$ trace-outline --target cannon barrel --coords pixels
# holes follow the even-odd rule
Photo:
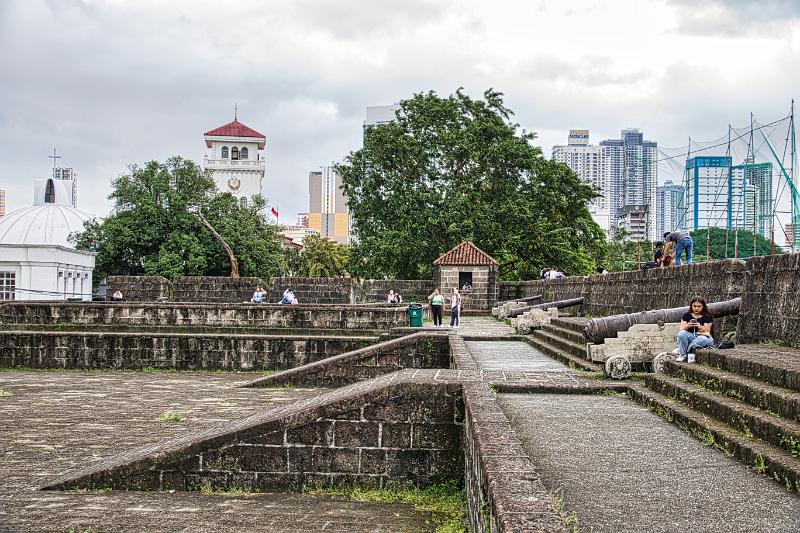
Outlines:
[[[689,310],[685,307],[651,310],[636,313],[613,315],[589,320],[584,327],[584,335],[587,340],[596,344],[603,343],[605,339],[615,337],[618,332],[627,330],[635,324],[650,324],[679,322],[684,314]],[[716,318],[738,314],[742,298],[733,299],[719,302],[709,303],[708,308],[712,316]]]
[[[554,307],[559,309],[582,304],[585,299],[582,297],[572,299],[556,301],[516,308],[510,311],[508,317],[511,318],[519,316],[533,309],[540,309],[545,310]]]
[[[525,303],[539,300],[543,298],[543,295],[539,294],[541,295],[536,295],[528,297],[522,298],[513,299],[504,301],[499,301],[495,304],[495,308],[496,307],[502,306],[508,303],[515,302],[521,302]]]

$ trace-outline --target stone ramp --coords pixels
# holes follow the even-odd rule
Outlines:
[[[466,347],[481,370],[488,371],[552,372],[570,372],[570,368],[561,363],[556,361],[542,353],[524,341],[466,341]]]
[[[576,513],[580,531],[637,532],[780,532],[800,530],[800,499],[777,483],[708,446],[623,396],[527,394],[499,394],[499,400],[548,490],[562,492],[566,511]]]

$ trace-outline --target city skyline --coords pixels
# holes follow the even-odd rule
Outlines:
[[[221,11],[213,3],[65,3],[8,1],[0,4],[0,47],[14,52],[0,55],[0,66],[6,74],[0,94],[6,104],[0,112],[0,188],[6,190],[9,211],[30,205],[29,180],[51,175],[50,152],[57,147],[61,166],[77,169],[82,184],[78,207],[101,217],[109,212],[110,181],[132,165],[179,155],[202,164],[205,148],[201,135],[211,127],[232,121],[236,104],[240,121],[266,135],[264,194],[283,213],[304,212],[308,169],[342,160],[350,151],[360,148],[366,107],[392,104],[430,89],[447,96],[461,86],[475,98],[491,86],[505,93],[505,104],[516,113],[512,120],[536,134],[545,158],[571,128],[589,128],[597,140],[615,138],[623,128],[636,127],[664,146],[682,146],[688,138],[713,140],[724,134],[728,124],[744,125],[751,110],[767,121],[785,115],[797,83],[800,63],[800,9],[777,2],[761,2],[756,9],[731,0],[714,1],[699,6],[680,0],[602,3],[583,0],[564,6],[512,2],[493,9],[476,2],[432,2],[416,0],[400,7],[381,1],[368,4],[267,3],[257,6],[237,5]],[[758,60],[760,79],[770,82],[745,90],[746,71],[739,63]],[[719,28],[747,27],[734,35],[705,24],[708,16],[719,22]],[[69,39],[58,30],[68,23]],[[663,174],[658,185],[676,176]]]

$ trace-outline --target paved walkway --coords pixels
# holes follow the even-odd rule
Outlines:
[[[609,532],[777,532],[800,531],[800,499],[769,478],[751,471],[743,464],[710,447],[630,400],[619,396],[529,394],[500,394],[500,402],[548,490],[561,492],[567,513],[575,513],[580,531]]]
[[[466,341],[466,346],[481,370],[494,371],[552,372],[573,372],[569,367],[545,355],[524,341]]]
[[[410,505],[351,502],[329,497],[283,494],[203,494],[199,493],[36,491],[37,487],[81,465],[90,464],[120,452],[250,414],[267,407],[318,393],[312,389],[247,389],[234,386],[252,380],[254,374],[179,372],[173,373],[55,371],[50,372],[0,371],[0,532],[132,531],[164,532],[243,531],[253,532],[324,531],[431,531],[428,513],[415,512]],[[158,416],[172,410],[186,417],[182,422],[160,422]]]

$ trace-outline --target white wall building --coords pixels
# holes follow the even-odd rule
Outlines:
[[[71,181],[51,179],[34,180],[34,206],[11,212],[0,220],[0,300],[62,300],[74,298],[90,302],[92,294],[92,275],[95,264],[94,253],[75,250],[68,240],[69,234],[83,230],[83,222],[91,218],[88,214],[71,207],[73,194]]]
[[[243,206],[247,206],[253,196],[262,193],[262,183],[265,173],[264,151],[266,139],[264,135],[235,120],[230,123],[205,133],[204,138],[208,152],[205,157],[204,168],[211,170],[218,190],[223,193],[228,192],[237,198]]]
[[[589,145],[589,130],[570,130],[567,146],[553,146],[553,160],[566,164],[585,182],[593,185],[601,191],[601,196],[592,201],[588,207],[594,221],[608,233],[611,229],[611,221],[609,199],[611,195],[611,159],[608,154],[608,148],[601,146],[595,146]]]

